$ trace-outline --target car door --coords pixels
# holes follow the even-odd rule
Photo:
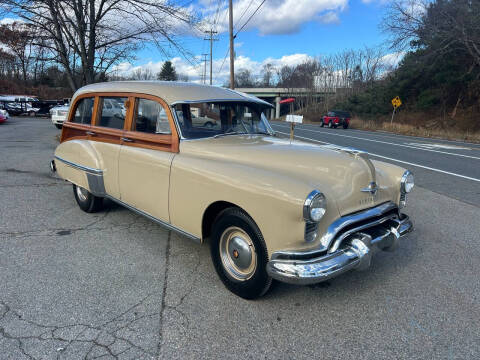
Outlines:
[[[103,176],[105,191],[107,194],[117,199],[121,198],[118,179],[119,175],[118,166],[118,162],[121,145],[123,142],[123,138],[128,121],[127,120],[128,112],[123,112],[114,111],[113,103],[124,103],[127,109],[130,105],[130,96],[126,94],[101,93],[96,97],[95,112],[93,125],[87,135],[98,155],[101,160],[101,167],[103,171]]]
[[[169,195],[170,169],[173,158],[178,151],[178,136],[171,113],[166,103],[161,99],[153,96],[139,95],[131,100],[134,104],[131,118],[124,135],[119,158],[119,182],[121,201],[155,218],[165,222],[170,222],[169,211]]]

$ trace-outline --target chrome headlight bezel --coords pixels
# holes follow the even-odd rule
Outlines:
[[[323,217],[326,212],[327,200],[324,194],[318,190],[313,190],[307,197],[304,203],[303,210],[303,217],[306,222],[314,223],[318,223]],[[321,210],[315,212],[313,210]]]
[[[406,194],[411,192],[414,187],[414,178],[413,173],[412,173],[408,170],[406,170],[402,176],[401,181],[401,187],[400,189],[402,194]]]

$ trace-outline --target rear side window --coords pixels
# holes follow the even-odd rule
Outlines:
[[[126,115],[126,108],[125,104],[128,99],[127,97],[101,97],[99,104],[99,117],[97,121],[97,126],[107,127],[117,129],[123,129]]]
[[[76,123],[85,124],[90,124],[93,111],[94,100],[93,96],[88,98],[84,98],[78,101],[74,116],[72,120],[72,122]]]
[[[157,134],[171,134],[170,126],[166,111],[161,104],[155,101],[146,99],[137,99],[135,117],[132,130],[146,133]]]

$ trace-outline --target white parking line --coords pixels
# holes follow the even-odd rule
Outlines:
[[[396,162],[402,163],[413,166],[433,171],[462,178],[473,181],[480,182],[480,179],[475,178],[442,170],[418,164],[392,158],[368,152],[369,155],[372,156],[381,158]],[[324,144],[332,145],[334,144],[330,143],[310,138],[299,136],[294,136],[297,138],[303,139]],[[278,131],[277,130],[278,133],[286,135],[290,134]]]
[[[427,151],[444,154],[462,157],[469,158],[477,160],[480,160],[480,157],[471,156],[469,155],[459,154],[438,150],[429,149],[415,146],[400,144],[389,142],[378,140],[370,139],[348,135],[341,134],[337,134],[332,132],[327,133],[331,135],[350,138],[379,143],[397,146],[415,149],[416,150],[420,150]],[[322,131],[306,129],[298,129],[300,130],[319,133],[326,134],[326,131]]]

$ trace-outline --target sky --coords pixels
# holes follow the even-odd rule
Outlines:
[[[387,39],[378,27],[385,13],[388,0],[233,0],[234,31],[238,33],[235,40],[235,70],[248,69],[254,74],[258,74],[264,64],[270,63],[278,67],[285,65],[296,65],[310,58],[326,56],[348,49],[359,49],[384,44]],[[146,46],[132,57],[117,65],[113,70],[114,74],[127,76],[138,68],[149,69],[154,73],[159,72],[165,60],[172,61],[178,73],[187,75],[190,81],[199,82],[203,71],[202,54],[209,53],[209,42],[204,40],[204,35],[199,31],[179,36],[178,39],[186,50],[192,54],[188,59],[173,51],[167,56],[153,46]],[[198,28],[207,30],[213,29],[218,32],[213,51],[214,84],[221,85],[227,81],[229,72],[228,43],[228,0],[176,0],[199,16],[201,20]],[[389,55],[388,60],[398,61],[397,56]],[[11,19],[0,19],[0,23],[11,21]],[[258,7],[257,12],[247,21]],[[245,28],[240,29],[246,23]]]
[[[235,40],[235,70],[248,69],[256,75],[264,64],[271,63],[277,66],[298,64],[311,57],[330,55],[346,49],[360,49],[366,46],[373,46],[384,44],[387,40],[386,35],[381,32],[379,25],[386,10],[386,0],[267,0],[238,34]],[[116,72],[121,75],[129,74],[138,67],[149,68],[155,73],[159,71],[164,61],[171,60],[179,73],[187,74],[190,81],[200,81],[203,66],[201,54],[209,53],[209,44],[200,33],[198,37],[186,36],[180,38],[185,48],[195,56],[193,65],[180,56],[173,56],[168,59],[153,47],[147,47],[136,54],[136,58],[118,65]],[[224,84],[228,78],[229,65],[228,50],[228,16],[226,0],[197,0],[189,6],[204,18],[200,26],[205,29],[214,28],[218,33],[213,50],[214,84]],[[247,21],[263,0],[237,0],[233,2],[235,33]],[[217,13],[217,8],[220,3],[220,8]]]

